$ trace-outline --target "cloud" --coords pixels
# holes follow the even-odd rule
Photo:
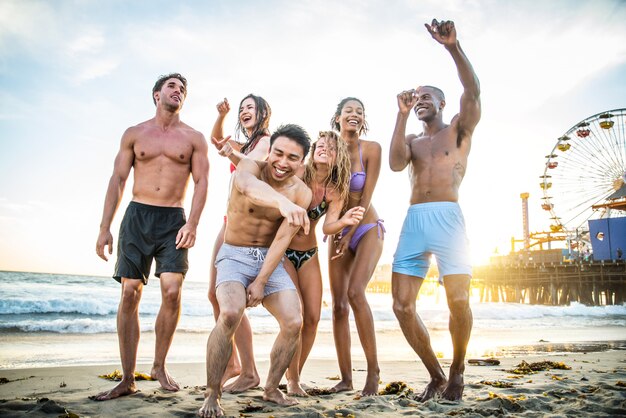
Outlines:
[[[84,81],[88,81],[111,74],[118,67],[120,63],[119,59],[112,57],[103,57],[101,58],[97,58],[85,60],[81,60],[81,64],[76,66],[75,71],[76,71],[75,80],[79,83]]]
[[[486,26],[484,31],[473,40],[473,49],[477,47],[490,52],[481,54],[474,63],[483,79],[489,80],[489,84],[485,83],[486,90],[492,85],[493,98],[498,102],[508,101],[515,104],[518,112],[542,107],[547,100],[556,95],[561,95],[577,87],[585,80],[625,61],[626,57],[626,43],[613,41],[626,38],[626,26],[617,23],[626,21],[626,8],[617,8],[613,14],[606,16],[615,2],[606,2],[570,4],[558,3],[538,4],[536,8],[498,8],[485,14],[502,16],[508,13],[513,18]],[[556,16],[549,10],[559,4],[563,6],[560,17],[555,17],[548,23],[543,19],[537,19],[536,16],[547,15]]]
[[[23,48],[36,48],[45,43],[47,39],[54,35],[55,21],[55,14],[50,5],[44,2],[37,1],[3,0],[0,4],[0,55],[5,56],[10,54]]]
[[[109,74],[117,68],[119,62],[114,53],[106,49],[108,45],[106,35],[99,25],[89,23],[89,19],[77,22],[74,15],[75,11],[70,2],[56,2],[57,7],[51,7],[49,3],[34,1],[15,1],[7,0],[0,2],[0,57],[4,60],[1,72],[14,71],[11,65],[7,65],[8,58],[18,61],[24,60],[37,63],[48,70],[54,69],[65,78],[76,83],[92,80]],[[88,10],[83,10],[88,15]]]
[[[70,55],[76,55],[84,53],[88,54],[93,55],[100,53],[102,49],[105,45],[105,40],[104,36],[101,31],[98,30],[93,33],[86,34],[79,37],[70,42],[67,49]]]

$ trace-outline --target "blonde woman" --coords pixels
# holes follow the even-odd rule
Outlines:
[[[303,179],[306,185],[311,189],[313,196],[308,212],[311,226],[309,235],[300,230],[292,240],[285,255],[293,267],[290,274],[299,292],[303,308],[303,324],[300,348],[296,353],[287,372],[288,394],[298,396],[307,396],[300,384],[300,374],[313,345],[321,312],[322,292],[322,278],[318,254],[318,246],[314,228],[324,215],[323,231],[324,235],[333,235],[345,228],[358,224],[363,215],[363,208],[358,206],[345,211],[348,200],[350,176],[350,160],[346,144],[340,140],[334,131],[320,132],[318,139],[312,146],[311,155],[304,168]]]

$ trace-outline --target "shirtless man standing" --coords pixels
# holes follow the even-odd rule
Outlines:
[[[411,200],[394,257],[392,279],[393,309],[405,336],[428,370],[431,380],[420,397],[423,402],[440,393],[443,398],[450,400],[461,400],[463,392],[464,359],[472,327],[472,315],[469,304],[469,293],[471,273],[464,219],[458,203],[458,190],[466,170],[472,135],[481,115],[480,92],[479,82],[470,63],[458,42],[453,21],[433,22],[425,25],[432,37],[446,48],[454,60],[464,90],[460,102],[460,113],[453,117],[449,126],[442,121],[442,113],[446,103],[443,92],[436,87],[424,86],[398,94],[397,98],[399,110],[390,148],[389,162],[392,171],[401,171],[410,164]],[[431,346],[428,332],[416,312],[416,298],[428,269],[430,254],[435,254],[446,292],[450,314],[449,325],[453,346],[453,359],[447,380]],[[419,135],[405,135],[406,124],[412,108],[423,125],[423,132]]]
[[[195,244],[197,226],[206,201],[209,169],[208,146],[204,136],[181,121],[179,115],[187,94],[187,80],[177,73],[160,77],[153,87],[153,100],[156,106],[156,117],[127,129],[123,135],[106,194],[102,219],[95,252],[106,261],[105,248],[112,254],[113,241],[110,226],[121,199],[130,171],[134,168],[133,196],[121,224],[118,245],[118,256],[113,277],[123,285],[117,317],[117,326],[123,375],[121,382],[112,389],[94,396],[95,400],[107,400],[137,392],[134,377],[140,332],[138,308],[143,288],[148,281],[152,260],[156,259],[156,276],[160,278],[162,302],[155,324],[156,341],[155,354],[151,375],[165,390],[178,391],[180,386],[166,371],[165,360],[179,319],[182,283],[188,268],[187,250]],[[189,220],[185,219],[183,204],[190,174],[194,183],[194,192]]]
[[[270,137],[270,152],[266,163],[245,158],[240,161],[235,172],[227,210],[228,221],[225,232],[224,243],[216,258],[217,277],[216,282],[216,293],[220,314],[207,342],[207,387],[204,403],[198,414],[203,417],[223,416],[224,412],[220,405],[221,393],[221,381],[232,352],[233,337],[246,307],[254,307],[261,303],[278,321],[280,329],[270,355],[270,367],[263,395],[263,399],[282,405],[294,405],[298,401],[285,395],[277,388],[297,348],[302,324],[302,315],[299,297],[295,287],[281,261],[294,235],[303,227],[305,235],[309,233],[309,221],[306,210],[312,198],[311,190],[295,176],[310,148],[310,140],[306,132],[297,125],[285,125],[278,128]]]

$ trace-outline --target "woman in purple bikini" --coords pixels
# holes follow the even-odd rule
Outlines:
[[[373,316],[364,292],[371,278],[382,252],[385,231],[382,222],[371,203],[372,196],[379,176],[381,164],[381,146],[377,142],[363,140],[359,137],[367,131],[363,102],[358,99],[349,96],[340,102],[331,121],[331,126],[340,132],[340,137],[347,145],[350,156],[351,168],[350,190],[347,209],[357,206],[365,208],[364,217],[358,225],[346,228],[331,241],[329,248],[329,270],[331,290],[333,301],[333,331],[341,377],[341,381],[332,389],[337,392],[353,389],[349,318],[350,308],[352,308],[360,341],[365,353],[367,364],[367,375],[364,387],[361,392],[364,397],[378,394],[379,370]]]

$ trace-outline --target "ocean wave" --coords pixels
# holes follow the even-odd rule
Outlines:
[[[502,303],[489,303],[475,304],[471,306],[474,319],[509,320],[524,320],[544,318],[561,318],[576,317],[580,318],[584,317],[595,318],[619,318],[626,319],[626,304],[620,305],[596,306],[588,306],[575,302],[568,306],[524,305],[526,304]]]
[[[96,334],[94,333],[111,333],[116,332],[116,322],[113,320],[109,320],[86,318],[78,319],[64,319],[40,320],[3,321],[0,325],[0,331],[5,332],[42,332],[65,333]]]
[[[120,285],[110,278],[24,273],[0,272],[0,332],[107,333],[116,331],[116,317],[120,294]],[[626,305],[606,306],[586,306],[577,302],[567,306],[551,306],[504,303],[475,303],[471,305],[475,327],[487,329],[543,328],[576,326],[585,327],[626,327]],[[178,331],[192,333],[210,332],[214,325],[212,309],[207,297],[208,283],[189,282],[185,284],[182,294],[182,310]],[[449,311],[445,299],[422,297],[417,302],[417,312],[429,330],[448,330]],[[377,331],[399,330],[399,325],[392,309],[392,297],[388,294],[367,294]],[[161,304],[160,289],[157,282],[144,288],[139,310],[141,331],[153,331],[155,319]],[[277,322],[264,307],[245,309],[255,334],[275,333],[278,329]],[[323,304],[319,326],[320,332],[332,332],[332,299],[327,289],[323,296]],[[354,330],[354,315],[350,313],[351,327]]]
[[[108,315],[117,313],[117,304],[111,304],[110,301],[97,299],[87,300],[83,298],[55,298],[46,300],[24,299],[26,298],[19,299],[14,297],[12,298],[0,300],[0,314],[24,314],[47,313],[66,313],[70,314],[75,313],[89,315]]]

